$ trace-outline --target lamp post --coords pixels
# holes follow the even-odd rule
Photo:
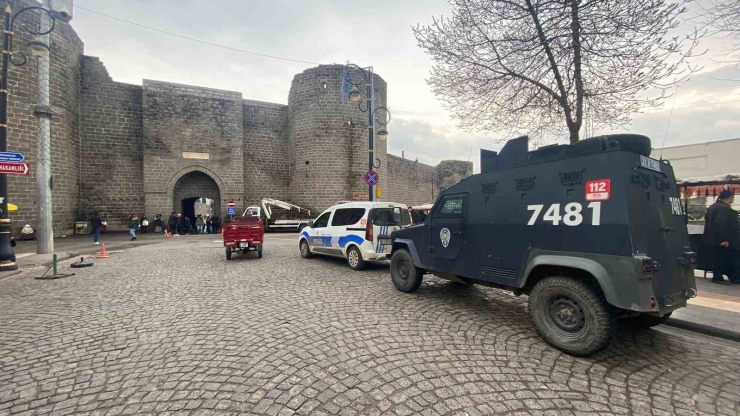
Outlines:
[[[23,59],[14,62],[12,53],[13,30],[16,19],[22,14],[31,10],[40,10],[48,14],[51,19],[51,27],[45,31],[35,31],[24,25],[24,29],[36,37],[27,45],[33,56],[43,56],[49,53],[49,47],[41,40],[40,36],[48,34],[54,29],[55,21],[50,11],[42,7],[29,7],[22,9],[13,15],[9,5],[4,9],[4,27],[2,57],[2,76],[0,80],[0,152],[7,152],[8,126],[8,68],[11,63],[16,66],[21,66],[27,63],[27,56],[21,52],[14,53]],[[7,174],[3,173],[0,177],[0,271],[16,270],[18,267],[10,240],[12,229],[7,207],[8,188],[7,183]]]
[[[357,103],[360,110],[368,113],[368,170],[372,172],[375,168],[374,143],[375,136],[379,139],[386,139],[388,134],[385,127],[390,120],[391,116],[389,110],[384,107],[376,107],[374,110],[372,105],[373,97],[373,67],[364,68],[364,69],[355,64],[347,63],[345,67],[346,72],[352,69],[358,70],[362,75],[365,82],[366,92],[366,101],[364,109],[361,101],[362,95],[358,87],[359,83],[353,83],[351,76],[346,76],[346,81],[351,85],[351,89],[348,94],[349,100],[353,103]],[[369,201],[374,201],[374,187],[369,184]],[[378,111],[382,111],[386,114],[386,118],[382,121],[375,118]],[[380,130],[376,132],[375,127],[376,122],[382,126]]]

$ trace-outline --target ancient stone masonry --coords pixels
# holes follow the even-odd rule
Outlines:
[[[100,59],[83,55],[83,44],[69,25],[60,21],[52,38],[52,104],[54,111],[52,130],[54,225],[56,235],[70,233],[76,220],[89,220],[99,213],[114,228],[124,228],[130,214],[150,216],[185,210],[181,201],[199,197],[215,199],[214,212],[225,217],[227,200],[235,199],[238,212],[265,197],[285,200],[308,208],[317,213],[340,200],[350,200],[354,194],[368,192],[362,177],[368,167],[368,117],[357,105],[341,101],[342,65],[323,65],[305,70],[294,77],[286,105],[242,99],[242,93],[144,79],[142,86],[114,82]],[[10,70],[10,150],[22,152],[31,163],[32,175],[9,177],[9,200],[21,207],[12,217],[15,233],[27,222],[35,227],[35,186],[36,122],[32,112],[36,99],[36,70],[34,62]],[[384,200],[417,205],[435,200],[441,186],[453,185],[472,172],[472,164],[447,160],[435,168],[387,154],[387,141],[377,140],[374,154]],[[378,74],[373,75],[374,107],[386,106],[387,84]],[[9,2],[14,9],[31,4],[31,0]],[[361,86],[365,84],[357,71],[351,78]],[[25,23],[34,24],[31,13]]]

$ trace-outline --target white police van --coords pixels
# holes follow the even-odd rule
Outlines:
[[[386,259],[391,254],[391,233],[410,223],[410,219],[406,205],[389,202],[349,202],[330,207],[304,228],[299,235],[299,245],[301,256],[306,259],[318,254],[346,258],[350,267],[355,270],[361,270],[367,261],[377,261]]]

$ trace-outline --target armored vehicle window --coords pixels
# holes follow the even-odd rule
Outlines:
[[[463,216],[463,204],[464,198],[461,196],[454,196],[452,197],[447,197],[436,214],[442,216]]]
[[[327,227],[331,213],[332,212],[327,212],[318,217],[317,219],[314,223],[312,228],[322,228]]]
[[[334,214],[331,223],[332,226],[347,226],[349,217],[351,209],[347,208],[343,209],[337,209]]]
[[[365,208],[352,208],[349,217],[349,221],[348,219],[347,225],[353,225],[357,223],[364,217],[366,210]]]

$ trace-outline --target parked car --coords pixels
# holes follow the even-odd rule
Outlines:
[[[257,252],[257,257],[262,258],[264,238],[264,226],[262,220],[257,216],[235,216],[231,221],[223,224],[223,238],[226,256],[227,261],[231,259],[234,252],[242,254],[250,252]]]
[[[309,258],[316,254],[346,258],[350,267],[355,270],[362,270],[367,262],[387,259],[391,252],[391,233],[411,223],[406,205],[389,202],[350,202],[333,206],[326,210],[313,221],[309,222],[299,235],[299,245],[300,253],[303,258]]]

